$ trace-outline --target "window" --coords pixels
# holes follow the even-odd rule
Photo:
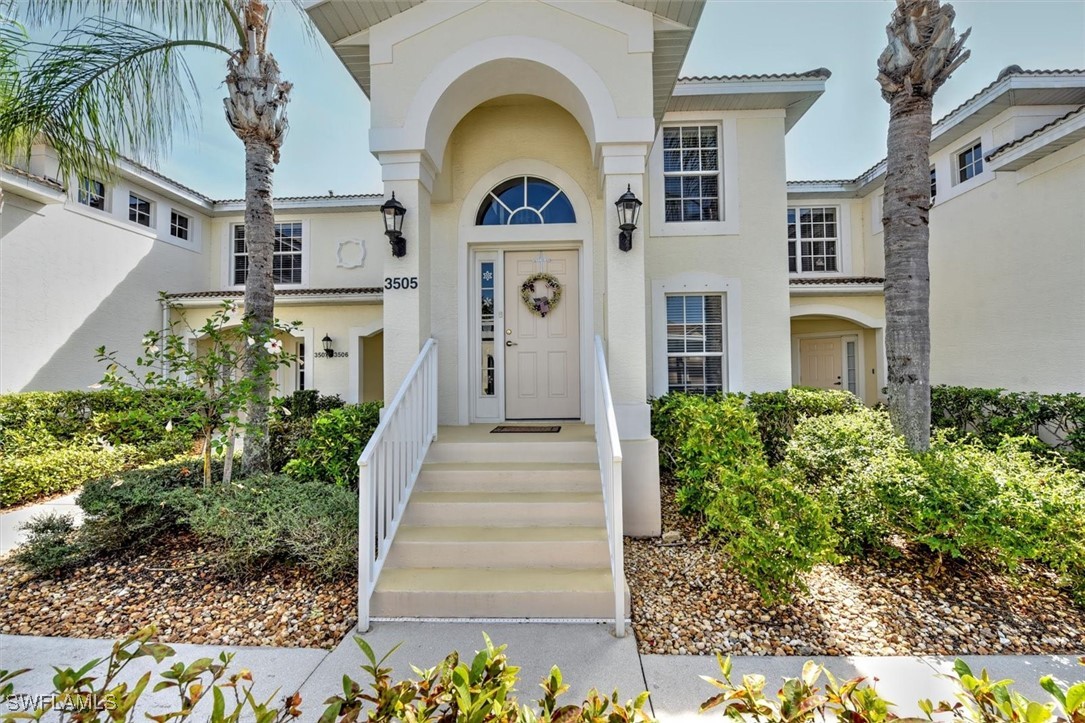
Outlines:
[[[476,217],[476,225],[510,225],[535,224],[576,223],[575,212],[565,193],[548,181],[536,177],[523,176],[507,180],[492,189],[479,207]]]
[[[937,184],[936,171],[934,167],[930,167],[930,199],[933,204],[935,198],[937,194]]]
[[[481,383],[480,392],[481,396],[490,397],[495,396],[495,287],[496,280],[495,273],[495,263],[491,261],[481,261],[480,266],[480,326],[480,341]]]
[[[170,232],[173,237],[183,240],[188,240],[189,236],[190,218],[175,211],[171,211],[170,226]]]
[[[683,126],[663,128],[663,154],[665,222],[720,221],[719,130],[717,126]]]
[[[837,211],[836,207],[801,207],[788,209],[787,216],[789,269],[790,273],[813,272],[838,272],[838,262],[837,257],[839,238],[838,234]]]
[[[297,368],[297,390],[302,391],[306,390],[305,373],[305,352],[306,348],[304,342],[297,343],[297,353],[296,360]]]
[[[858,379],[857,356],[857,341],[851,340],[847,340],[845,346],[847,390],[854,394],[858,395]]]
[[[982,147],[981,142],[977,141],[974,145],[957,155],[958,177],[958,182],[962,182],[966,181],[982,172],[983,168],[982,153]]]
[[[302,280],[302,222],[297,222],[275,223],[274,230],[274,245],[272,269],[273,282],[277,284],[300,284]],[[233,226],[233,283],[240,286],[245,283],[249,267],[244,224]]]
[[[151,202],[131,192],[129,198],[129,220],[147,227],[151,227]]]
[[[78,193],[78,203],[100,210],[105,210],[105,188],[102,182],[86,177],[81,177]]]
[[[666,296],[667,387],[670,392],[714,393],[725,390],[724,361],[723,356],[724,340],[723,295],[675,294]]]

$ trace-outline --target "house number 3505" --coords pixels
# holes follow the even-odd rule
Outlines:
[[[414,289],[418,288],[418,277],[385,277],[385,289]]]

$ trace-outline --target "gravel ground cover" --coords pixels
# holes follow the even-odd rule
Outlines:
[[[183,534],[155,547],[154,551],[94,562],[60,577],[34,579],[8,561],[0,561],[0,633],[88,638],[117,638],[151,623],[158,624],[160,641],[223,645],[333,648],[356,624],[356,586],[353,579],[326,583],[299,569],[277,565],[246,580],[224,579],[208,568],[215,551],[202,546],[191,535]]]
[[[906,555],[896,560],[854,560],[838,566],[820,565],[804,577],[810,593],[798,593],[792,603],[765,609],[756,591],[735,572],[728,570],[726,557],[697,539],[697,524],[679,513],[674,502],[674,486],[663,483],[663,531],[679,532],[681,540],[669,545],[657,539],[626,539],[625,552],[626,575],[632,594],[633,625],[641,653],[761,655],[920,655],[1085,653],[1085,610],[1056,588],[1054,575],[1042,568],[1023,565],[1012,575],[956,561],[947,562],[936,577],[927,577],[928,560]]]

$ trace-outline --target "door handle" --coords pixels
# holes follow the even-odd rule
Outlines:
[[[517,343],[510,340],[507,340],[505,343],[506,347],[510,347],[518,345]]]

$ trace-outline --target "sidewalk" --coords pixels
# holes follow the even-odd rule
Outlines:
[[[398,677],[411,676],[410,664],[431,668],[453,649],[466,658],[483,645],[482,631],[488,632],[495,644],[508,644],[509,662],[522,668],[519,696],[524,703],[538,698],[538,683],[555,663],[571,688],[564,700],[571,703],[593,686],[608,694],[617,686],[623,702],[647,688],[656,717],[665,722],[717,719],[719,714],[698,715],[698,706],[716,690],[698,677],[718,675],[715,657],[639,655],[632,635],[617,640],[603,624],[417,623],[376,623],[365,638],[379,656],[400,644],[389,660]],[[342,675],[347,674],[366,685],[359,668],[364,658],[350,635],[336,649],[238,648],[176,644],[177,660],[188,662],[226,650],[237,652],[232,669],[250,668],[256,682],[254,693],[258,698],[301,691],[305,720],[315,720],[323,709],[323,700],[342,691]],[[877,657],[813,658],[839,677],[849,678],[861,675],[879,678],[878,688],[882,695],[897,704],[900,715],[919,714],[914,702],[920,698],[943,699],[953,695],[950,683],[936,676],[951,669],[953,658]],[[0,668],[32,667],[34,671],[17,680],[16,692],[40,696],[51,690],[52,665],[74,665],[108,653],[112,641],[12,636],[0,636]],[[977,671],[986,666],[995,677],[1013,678],[1019,691],[1046,703],[1048,696],[1037,684],[1042,675],[1051,674],[1065,682],[1085,678],[1085,668],[1078,666],[1074,655],[1058,656],[961,656]],[[765,675],[771,687],[783,677],[798,675],[806,658],[794,657],[734,657],[734,676],[755,672]],[[127,672],[126,679],[136,679],[145,669],[167,667],[140,660]],[[169,702],[160,697],[144,710],[161,713]]]
[[[5,555],[18,545],[22,543],[26,535],[18,529],[33,517],[51,512],[71,514],[75,520],[76,524],[80,523],[83,517],[82,509],[74,502],[79,493],[76,491],[64,496],[0,513],[0,556]]]

